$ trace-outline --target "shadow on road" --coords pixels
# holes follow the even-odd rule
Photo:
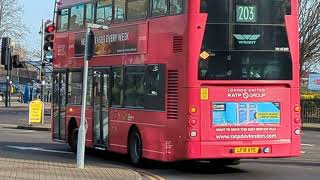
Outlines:
[[[248,172],[231,166],[222,166],[218,167],[210,163],[204,162],[193,161],[173,162],[167,163],[169,162],[163,162],[148,160],[144,160],[142,165],[139,169],[150,171],[157,171],[161,170],[168,171],[176,171],[185,174],[203,174],[201,175],[210,174],[221,174],[244,173]],[[136,168],[130,164],[128,156],[120,154],[112,153],[104,151],[92,150],[87,151],[88,155],[98,158],[102,158],[108,163],[116,165],[126,166],[132,168]]]
[[[307,166],[316,167],[320,167],[320,162],[318,163],[319,162],[315,162],[309,161],[309,162],[305,160],[280,160],[282,161],[276,160],[271,160],[273,161],[267,160],[261,160],[253,161],[247,160],[243,163],[253,163],[262,164],[279,165],[287,165],[302,166],[306,167]]]
[[[61,143],[38,143],[10,142],[2,141],[0,144],[0,154],[1,158],[5,158],[25,160],[35,160],[44,162],[47,161],[61,163],[68,163],[72,162],[76,163],[76,155],[71,152],[67,144]],[[215,166],[214,164],[207,162],[191,161],[187,161],[171,163],[158,162],[158,161],[145,160],[142,167],[140,169],[148,171],[166,171],[187,174],[213,175],[216,174],[245,174],[250,172],[236,166]],[[113,165],[127,167],[131,169],[136,169],[130,163],[127,155],[112,153],[100,150],[86,149],[86,163],[101,166],[106,166]],[[242,164],[260,164],[281,165],[288,166],[286,165],[299,166],[319,167],[320,163],[303,160],[289,160],[285,159],[277,160],[278,159],[266,160],[246,160],[242,161]],[[65,152],[67,153],[59,153],[33,150],[29,148],[41,148],[49,150]],[[27,147],[26,150],[14,148],[11,146],[23,147]]]

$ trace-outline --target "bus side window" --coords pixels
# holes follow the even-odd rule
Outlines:
[[[152,16],[162,16],[167,14],[168,8],[168,1],[166,0],[152,0],[152,10],[151,12]]]
[[[114,106],[122,106],[123,98],[123,76],[122,67],[113,67],[112,70],[112,80],[111,101],[111,105]]]
[[[126,68],[125,83],[125,96],[124,105],[128,107],[143,108],[144,106],[144,88],[143,83],[145,71],[144,70],[144,66],[129,66]]]
[[[83,28],[84,26],[84,11],[85,7],[82,3],[82,5],[78,5],[71,8],[70,26],[71,31],[72,29],[76,29]]]
[[[94,13],[93,9],[94,11],[93,7],[94,8],[92,4],[90,3],[88,4],[86,4],[86,16],[85,23],[93,23],[94,21],[94,15],[93,11]]]
[[[127,3],[127,19],[130,20],[136,20],[146,18],[147,14],[148,0],[128,0]]]
[[[75,71],[77,72],[70,72],[68,78],[69,78],[68,83],[68,104],[76,105],[80,105],[81,104],[82,88],[82,72],[81,72]]]
[[[146,95],[151,96],[157,96],[159,93],[159,88],[160,90],[159,83],[160,79],[159,70],[158,66],[154,65],[148,65],[147,68],[145,80],[145,87]]]
[[[163,65],[148,65],[146,68],[144,83],[145,95],[144,101],[145,107],[145,109],[156,110],[164,110],[164,102],[165,76],[165,66]]]
[[[112,0],[99,0],[97,4],[96,13],[96,23],[99,24],[110,24],[112,21]]]
[[[123,22],[125,18],[125,0],[115,0],[114,3],[114,21],[117,22]]]
[[[69,19],[69,9],[63,9],[59,11],[58,14],[58,31],[64,31],[68,29]]]
[[[174,15],[181,14],[183,11],[184,4],[184,0],[170,0],[170,15]]]
[[[87,82],[88,80],[87,87],[87,106],[88,106],[92,105],[93,95],[92,91],[93,87],[93,73],[92,69],[88,69],[88,77]]]

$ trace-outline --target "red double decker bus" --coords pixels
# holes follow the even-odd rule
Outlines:
[[[55,37],[54,41],[53,106],[53,139],[66,142],[75,150],[80,120],[83,61],[85,38],[85,24],[89,22],[109,26],[109,30],[95,30],[95,55],[89,63],[89,69],[86,116],[86,146],[129,155],[133,163],[137,164],[144,158],[162,161],[204,160],[234,163],[237,159],[250,158],[267,158],[300,156],[300,133],[299,63],[298,18],[298,0],[98,0],[94,3],[87,0],[61,0],[58,5]]]

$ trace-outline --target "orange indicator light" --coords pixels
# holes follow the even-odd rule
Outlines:
[[[196,113],[197,112],[197,108],[196,107],[192,107],[190,110],[191,113]]]
[[[299,112],[301,112],[301,107],[297,105],[296,107],[295,105],[294,111],[298,113]]]

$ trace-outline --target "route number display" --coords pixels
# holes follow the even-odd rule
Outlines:
[[[236,22],[244,23],[251,22],[256,22],[257,20],[257,10],[256,6],[252,5],[237,5],[236,8]]]

